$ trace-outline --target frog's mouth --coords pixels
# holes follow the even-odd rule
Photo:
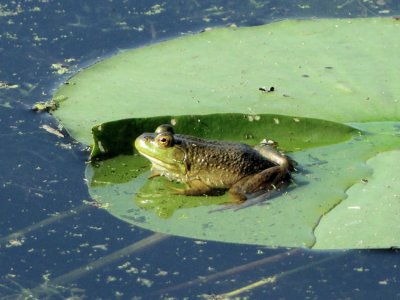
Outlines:
[[[171,163],[166,162],[158,159],[146,153],[139,151],[140,154],[149,160],[152,164],[157,166],[158,167],[168,170],[172,169],[173,164]]]
[[[175,160],[171,162],[160,160],[148,153],[143,152],[139,151],[140,154],[149,160],[152,164],[152,169],[155,169],[159,171],[166,172],[172,174],[185,174],[187,171],[186,165],[179,161]]]

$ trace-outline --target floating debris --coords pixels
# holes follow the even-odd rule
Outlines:
[[[69,72],[69,68],[71,68],[67,65],[59,63],[56,63],[51,65],[51,69],[56,70],[52,73],[56,73],[61,75]]]
[[[260,87],[259,90],[263,92],[267,92],[267,93],[275,91],[275,88],[272,86],[268,88],[264,86],[265,87]]]
[[[51,127],[47,125],[43,125],[39,127],[43,129],[46,131],[51,134],[55,135],[61,138],[64,138],[65,137],[63,133],[62,133],[57,129]]]
[[[34,104],[31,109],[34,111],[41,112],[50,112],[54,111],[58,109],[60,103],[68,99],[68,97],[61,95],[60,95],[48,101],[41,101]]]
[[[14,89],[19,87],[19,85],[17,84],[13,84],[1,81],[0,82],[0,89]]]

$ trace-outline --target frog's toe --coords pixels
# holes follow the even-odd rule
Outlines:
[[[181,188],[169,187],[169,190],[170,188],[172,194],[177,195],[185,195],[185,189]]]

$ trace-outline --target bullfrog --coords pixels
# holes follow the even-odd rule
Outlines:
[[[285,155],[278,151],[274,145],[263,144],[253,147],[243,143],[204,139],[189,135],[175,134],[172,125],[164,124],[157,127],[154,133],[144,133],[135,139],[134,144],[139,153],[148,159],[152,164],[150,178],[157,176],[164,176],[174,181],[185,183],[188,188],[176,191],[179,193],[190,196],[201,195],[222,195],[227,189],[232,198],[233,202],[242,202],[246,200],[252,195],[278,188],[284,184],[289,182],[291,177],[290,173],[293,168],[292,161]]]

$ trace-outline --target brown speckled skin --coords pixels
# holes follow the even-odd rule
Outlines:
[[[258,152],[246,144],[216,141],[209,141],[186,136],[175,135],[176,146],[185,149],[187,156],[188,171],[186,175],[186,181],[191,181],[197,178],[209,186],[217,188],[228,188],[241,179],[249,175],[254,174],[276,165],[274,163],[266,159]]]

